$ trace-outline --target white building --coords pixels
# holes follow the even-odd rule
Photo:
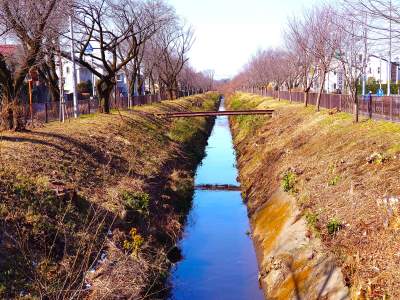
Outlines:
[[[344,72],[339,62],[335,61],[332,65],[331,69],[326,76],[324,86],[326,88],[324,88],[327,93],[342,93],[344,92],[345,84]]]
[[[387,84],[388,80],[388,71],[389,65],[386,59],[374,55],[370,55],[367,64],[366,73],[367,81],[374,81],[377,83]],[[345,80],[343,68],[341,66],[340,62],[336,61],[333,61],[330,72],[326,76],[324,86],[324,92],[329,93],[345,93]],[[400,83],[400,64],[397,62],[391,62],[391,83]],[[317,79],[317,82],[313,86],[313,91],[318,91],[320,84]]]
[[[73,65],[71,61],[64,58],[62,60],[63,72],[64,92],[68,94],[72,93],[73,91]],[[90,81],[93,85],[93,80],[94,80],[92,72],[90,71],[86,68],[76,63],[76,78],[77,76],[76,83],[78,84],[82,82],[86,82]],[[60,76],[59,71],[58,72],[58,76]]]
[[[377,83],[388,84],[388,71],[389,65],[387,59],[374,55],[370,55],[368,62],[366,71],[367,75],[367,79],[374,79]],[[400,79],[400,68],[398,62],[393,62],[390,64],[391,70],[391,82],[398,83]]]

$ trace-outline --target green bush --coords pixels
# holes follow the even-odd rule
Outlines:
[[[92,93],[92,83],[89,79],[89,81],[83,82],[78,83],[77,86],[77,91],[80,93]]]
[[[296,192],[296,188],[295,188],[297,181],[297,177],[295,173],[293,171],[289,170],[284,175],[282,181],[282,186],[285,192],[291,193],[295,193]]]
[[[305,214],[305,218],[308,225],[309,226],[312,228],[316,228],[316,226],[318,222],[318,215],[316,213],[308,212]]]
[[[331,218],[333,219],[330,219],[327,225],[327,229],[329,234],[331,235],[335,234],[342,229],[342,222],[335,218]]]
[[[336,175],[336,176],[329,180],[328,185],[331,186],[335,186],[340,182],[341,178],[339,175]]]
[[[317,238],[318,237],[320,236],[320,231],[318,227],[318,220],[319,222],[318,214],[308,211],[305,215],[306,222],[309,228]]]
[[[124,202],[124,205],[127,210],[134,211],[140,214],[140,215],[147,216],[149,215],[149,211],[150,195],[146,193],[142,192],[127,192],[127,191],[122,194],[122,198]]]
[[[387,89],[387,84],[384,84],[380,85],[379,83],[373,82],[369,82],[366,86],[366,92],[367,94],[370,90],[372,93],[372,94],[376,94],[380,87],[382,88],[386,95]],[[391,86],[391,94],[398,94],[399,92],[399,84],[392,83]],[[357,92],[360,96],[362,93],[362,85],[358,85],[357,88]]]

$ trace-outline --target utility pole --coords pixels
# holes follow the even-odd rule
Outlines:
[[[78,116],[78,98],[76,86],[77,86],[76,66],[75,59],[74,54],[75,56],[74,49],[74,40],[73,23],[72,16],[69,17],[70,24],[71,44],[71,51],[72,71],[72,77],[73,93],[73,109],[74,117],[77,118]]]
[[[62,60],[60,46],[59,47],[58,52],[59,66],[59,70],[60,76],[59,81],[60,99],[59,98],[60,109],[59,107],[60,113],[60,122],[64,123],[65,121],[65,108],[64,89],[64,85],[63,66],[63,62]]]
[[[367,54],[368,56],[367,39],[367,13],[365,16],[364,35],[364,54],[363,61],[364,59],[363,65],[363,69],[362,88],[362,96],[364,97],[366,94],[366,90],[367,72],[367,67],[368,59]]]
[[[388,72],[387,91],[387,95],[390,96],[391,92],[391,63],[392,57],[391,59],[392,53],[392,0],[390,0],[389,15],[390,15],[389,36],[389,49]]]
[[[93,99],[94,99],[96,91],[96,86],[95,82],[96,78],[94,73],[92,71],[92,95]],[[94,61],[92,56],[91,61],[91,65],[93,69],[94,67]]]

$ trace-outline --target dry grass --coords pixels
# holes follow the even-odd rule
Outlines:
[[[80,298],[98,293],[94,288],[86,289],[84,284],[89,283],[96,287],[107,287],[107,293],[99,293],[109,299],[136,298],[163,288],[154,284],[169,267],[164,254],[179,238],[186,211],[190,205],[190,198],[193,185],[193,171],[196,164],[201,158],[211,124],[204,118],[197,118],[184,121],[160,119],[149,113],[158,112],[214,109],[218,94],[206,94],[139,108],[128,112],[115,111],[109,115],[90,115],[62,124],[55,122],[28,132],[0,132],[0,297],[14,297],[25,294],[41,297],[64,299]],[[149,195],[148,215],[128,208],[123,197],[128,192],[138,192]],[[131,228],[136,228],[145,241],[138,257],[131,256],[123,246]],[[101,268],[102,272],[93,278],[86,278],[85,272],[97,263],[102,250],[108,252],[108,259],[102,261]],[[128,274],[134,277],[135,281],[127,282]],[[75,277],[64,280],[73,271]]]
[[[344,273],[347,283],[351,286],[353,296],[380,299],[389,296],[394,299],[400,298],[400,234],[400,209],[398,200],[400,196],[400,124],[378,121],[365,120],[355,125],[350,114],[342,113],[331,114],[325,110],[317,113],[313,107],[305,108],[301,105],[243,94],[237,94],[230,98],[230,103],[237,107],[275,108],[277,114],[271,119],[264,120],[252,129],[254,123],[250,118],[239,121],[232,121],[238,153],[242,184],[247,188],[250,212],[257,211],[282,183],[282,177],[287,170],[291,170],[296,176],[296,197],[305,214],[313,215],[313,226],[329,251],[333,252]],[[333,235],[328,233],[328,223],[339,222],[342,226],[340,231]]]

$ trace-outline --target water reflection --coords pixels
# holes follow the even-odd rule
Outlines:
[[[188,299],[192,300],[233,299],[264,299],[258,285],[258,271],[256,259],[251,239],[246,234],[249,229],[249,225],[246,208],[243,204],[240,193],[235,191],[199,191],[195,192],[193,209],[190,214],[184,238],[181,243],[184,258],[173,271],[171,279],[173,286],[171,299],[180,300]],[[235,156],[227,117],[218,117],[209,140],[209,144],[206,150],[207,155],[197,170],[196,185],[209,184],[224,184],[237,185],[237,173]]]

